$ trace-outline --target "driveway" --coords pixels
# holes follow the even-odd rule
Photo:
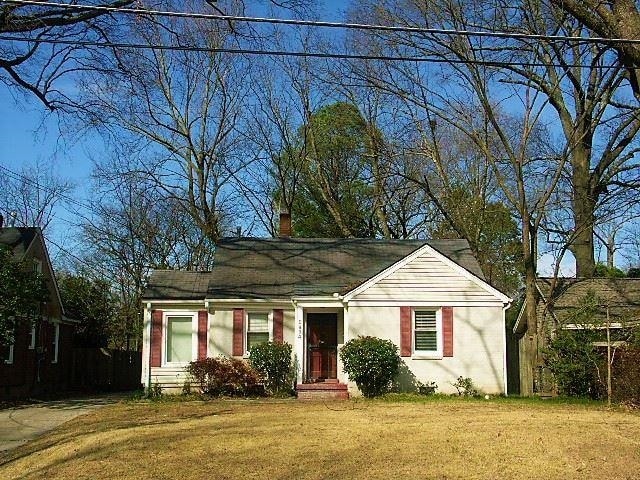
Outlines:
[[[23,444],[52,429],[76,417],[107,405],[116,403],[128,395],[114,394],[101,396],[77,398],[44,402],[0,410],[0,452],[11,449]]]

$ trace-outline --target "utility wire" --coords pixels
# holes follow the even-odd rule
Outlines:
[[[48,2],[44,3],[40,0],[0,0],[1,2],[17,5],[26,5],[44,7],[52,7],[82,11],[99,11],[116,13],[157,16],[232,21],[252,23],[263,23],[281,25],[306,26],[360,30],[367,30],[444,35],[454,35],[472,37],[487,37],[538,40],[563,41],[568,41],[588,43],[609,43],[640,44],[640,39],[620,38],[588,37],[556,35],[533,34],[499,31],[480,31],[387,25],[303,20],[212,14],[120,7],[60,3]]]
[[[21,179],[25,181],[38,189],[44,191],[48,191],[57,194],[61,198],[71,203],[88,210],[92,210],[91,206],[69,196],[63,193],[59,192],[54,189],[50,187],[44,186],[38,182],[21,173],[14,171],[0,164],[0,170],[2,170],[7,174],[17,180]]]
[[[361,60],[394,61],[428,63],[480,65],[484,66],[503,67],[515,66],[526,67],[544,67],[606,69],[618,67],[616,65],[590,65],[571,63],[520,62],[470,59],[453,59],[423,56],[381,55],[311,52],[283,50],[272,50],[233,48],[223,48],[154,44],[146,44],[73,40],[47,39],[34,39],[27,37],[19,37],[0,35],[0,40],[74,46],[133,49],[194,52],[209,53],[221,53],[266,56],[295,57],[330,59]],[[640,67],[628,67],[636,69]]]

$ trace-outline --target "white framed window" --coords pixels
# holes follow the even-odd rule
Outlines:
[[[5,348],[4,353],[4,357],[3,359],[5,364],[13,364],[14,358],[14,344],[12,344]]]
[[[59,349],[60,326],[61,325],[57,322],[53,324],[54,328],[54,332],[52,344],[53,350],[52,349],[53,355],[53,357],[51,363],[58,363]]]
[[[442,317],[440,309],[436,310],[417,309],[413,311],[413,327],[412,331],[413,335],[412,341],[413,351],[413,356],[420,358],[442,358],[443,351]]]
[[[184,365],[196,359],[194,354],[197,350],[197,315],[192,312],[167,312],[164,316],[164,328],[165,336],[163,353],[165,365]]]
[[[252,346],[272,340],[272,317],[270,312],[264,311],[255,311],[253,312],[247,312],[245,320],[245,354],[248,355],[249,350]]]
[[[29,341],[28,349],[32,350],[35,349],[36,341],[36,324],[34,321],[31,325],[30,336],[30,343]]]
[[[38,273],[38,274],[42,273],[42,261],[37,259],[33,259],[32,270],[34,273]]]

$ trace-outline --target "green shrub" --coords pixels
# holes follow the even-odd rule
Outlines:
[[[433,381],[429,381],[425,383],[419,382],[417,382],[417,386],[416,384],[418,394],[423,395],[434,395],[438,389],[438,385]]]
[[[202,393],[209,395],[219,395],[240,396],[257,395],[261,393],[261,375],[243,360],[220,356],[215,358],[208,358],[191,362],[188,364],[187,370],[191,375],[200,388]]]
[[[343,363],[343,367],[349,378],[355,382],[364,396],[369,398],[381,395],[387,391],[392,381],[398,373],[400,364],[400,359],[397,346],[390,341],[368,336],[361,336],[347,342],[340,350],[340,356]]]
[[[561,330],[556,335],[549,343],[548,347],[545,351],[545,364],[554,376],[558,390],[561,395],[581,397],[587,397],[595,399],[601,398],[603,393],[603,386],[598,377],[598,371],[606,371],[606,362],[596,350],[593,344],[597,332],[586,330],[573,331]]]
[[[456,382],[452,383],[452,384],[456,389],[459,396],[472,397],[476,397],[480,395],[478,390],[470,377],[465,377],[459,376]]]
[[[249,362],[253,369],[260,373],[263,378],[266,391],[272,395],[291,395],[293,391],[293,383],[296,375],[296,371],[292,355],[292,346],[287,343],[283,343],[265,342],[251,347],[249,353]]]

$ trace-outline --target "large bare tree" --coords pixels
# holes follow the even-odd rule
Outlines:
[[[104,57],[102,66],[84,77],[81,85],[83,105],[81,112],[81,124],[99,128],[114,146],[123,147],[130,160],[129,171],[147,174],[165,194],[179,204],[196,225],[213,241],[218,240],[242,212],[238,207],[237,193],[233,186],[234,177],[246,164],[245,149],[240,129],[245,113],[245,102],[250,88],[246,78],[251,65],[245,58],[214,52],[218,48],[233,45],[235,36],[228,24],[194,19],[137,17],[120,27],[131,41],[148,45],[148,49],[124,49],[113,55]],[[158,45],[186,46],[197,45],[213,50],[194,51],[189,48],[177,50],[153,48]]]
[[[36,4],[3,3],[0,7],[0,35],[17,40],[0,39],[0,81],[10,88],[33,94],[50,110],[67,106],[73,102],[68,93],[58,87],[63,76],[89,68],[89,59],[91,55],[86,47],[69,44],[55,44],[47,42],[64,41],[62,42],[107,40],[110,30],[114,24],[114,18],[106,10],[95,10],[47,5],[46,0]],[[115,0],[111,1],[97,1],[94,5],[115,8],[131,5],[134,0]]]
[[[637,2],[633,0],[614,0],[605,2],[598,0],[548,0],[552,5],[567,12],[598,36],[603,38],[640,40],[640,13]],[[618,52],[621,62],[627,69],[628,75],[635,95],[640,99],[640,77],[638,69],[640,65],[640,45],[634,43],[612,42],[612,46]]]

